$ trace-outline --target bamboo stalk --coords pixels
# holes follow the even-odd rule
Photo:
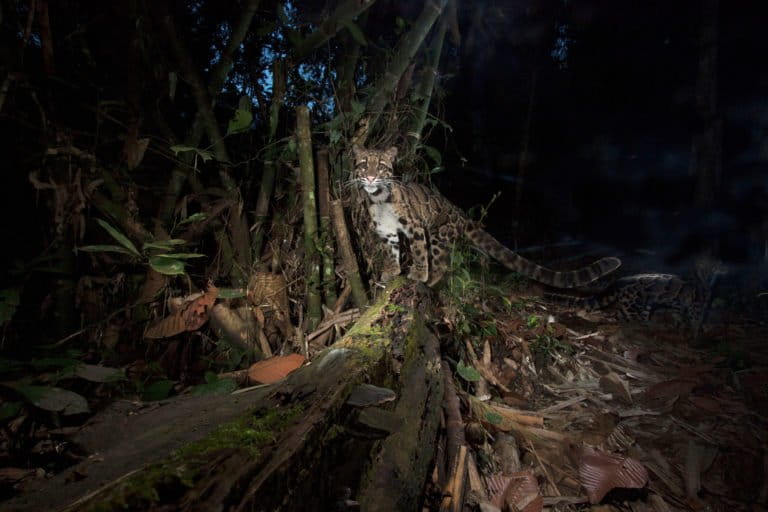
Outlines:
[[[427,60],[426,65],[423,70],[422,78],[418,88],[417,95],[421,102],[416,109],[416,114],[413,118],[409,128],[407,132],[407,136],[410,143],[408,149],[408,155],[412,156],[421,138],[422,133],[428,113],[432,95],[434,90],[435,79],[437,72],[447,29],[447,21],[443,20],[440,24],[427,53]]]
[[[374,129],[376,123],[396,88],[401,78],[435,22],[444,9],[447,0],[427,0],[422,11],[411,29],[400,39],[394,53],[394,57],[385,70],[372,97],[368,103],[367,110],[371,117],[368,125],[370,130]]]
[[[314,167],[310,126],[310,118],[309,109],[304,105],[296,107],[297,123],[296,134],[298,145],[304,224],[305,268],[305,276],[307,292],[307,320],[309,325],[308,330],[313,331],[321,321],[322,313],[320,287],[320,255],[318,249],[318,230]]]
[[[252,253],[254,262],[258,262],[262,250],[264,238],[264,224],[268,218],[269,212],[269,204],[274,188],[278,169],[277,158],[278,148],[274,143],[277,132],[280,108],[283,104],[286,87],[286,66],[284,61],[276,59],[273,65],[273,93],[269,113],[269,131],[267,139],[268,149],[255,209],[255,230],[252,240]]]
[[[367,298],[364,285],[359,272],[359,268],[357,262],[351,243],[344,216],[342,201],[338,199],[331,201],[331,217],[340,258],[342,262],[341,266],[346,275],[348,283],[352,290],[353,301],[358,308],[364,308],[367,303]]]
[[[322,257],[322,283],[325,305],[331,309],[334,305],[337,298],[335,278],[335,249],[332,236],[330,216],[330,198],[331,200],[329,173],[329,156],[327,148],[317,152],[318,192],[318,202],[319,222]]]

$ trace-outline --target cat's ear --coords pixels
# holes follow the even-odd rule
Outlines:
[[[384,156],[393,162],[398,153],[398,148],[395,146],[393,146],[384,151]]]
[[[364,151],[362,147],[357,144],[353,144],[352,149],[353,155],[355,159],[356,160],[357,160],[361,159],[363,151]]]

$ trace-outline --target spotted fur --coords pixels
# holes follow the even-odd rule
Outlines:
[[[391,265],[386,272],[387,276],[400,274],[401,257],[399,235],[404,235],[409,241],[413,264],[408,273],[409,278],[433,285],[440,281],[448,268],[450,252],[455,242],[462,237],[466,238],[477,248],[490,255],[510,269],[542,283],[561,288],[568,288],[585,285],[615,270],[622,263],[616,258],[603,258],[585,267],[572,271],[561,272],[548,269],[524,258],[507,248],[465,215],[462,211],[437,192],[421,184],[413,183],[404,184],[394,179],[393,167],[397,152],[396,146],[382,151],[353,146],[355,180],[367,194],[369,201],[369,211],[373,228],[381,239],[387,243],[392,257]]]
[[[717,277],[725,272],[724,267],[718,263],[707,260],[697,262],[694,274],[689,280],[673,274],[640,274],[623,277],[610,284],[606,289],[595,295],[580,297],[551,293],[545,294],[545,298],[562,305],[582,308],[588,311],[602,311],[620,321],[648,325],[662,325],[691,332],[695,339],[699,336],[711,302],[713,288]]]

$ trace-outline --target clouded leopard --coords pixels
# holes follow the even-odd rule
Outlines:
[[[618,258],[604,258],[578,270],[559,272],[545,268],[520,256],[504,246],[439,193],[423,185],[415,183],[401,183],[393,178],[393,165],[398,151],[395,146],[385,150],[365,149],[355,145],[353,149],[354,161],[354,179],[365,191],[369,200],[369,211],[373,226],[378,236],[387,243],[392,257],[391,266],[385,271],[386,277],[400,274],[400,251],[399,234],[403,234],[409,241],[413,264],[408,274],[409,278],[432,286],[441,280],[449,265],[449,255],[454,243],[463,236],[477,248],[490,255],[510,269],[542,283],[561,288],[569,288],[587,284],[617,269],[621,263]]]
[[[715,283],[718,277],[726,272],[726,268],[720,263],[708,258],[697,260],[692,276],[688,280],[673,274],[639,274],[626,276],[616,280],[603,290],[593,295],[581,297],[552,293],[548,293],[544,296],[553,302],[572,307],[579,307],[591,311],[599,310],[620,321],[645,325],[657,325],[690,332],[696,340],[699,336],[709,308]]]

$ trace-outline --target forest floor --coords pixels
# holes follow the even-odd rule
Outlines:
[[[469,483],[485,510],[540,510],[543,506],[559,510],[768,510],[768,330],[735,314],[721,314],[707,328],[701,342],[693,346],[685,335],[663,328],[645,329],[620,324],[598,314],[565,309],[522,296],[518,313],[495,317],[496,337],[491,335],[474,364],[480,368],[481,380],[474,383],[475,397],[463,396],[470,404],[483,403],[465,416],[479,471],[470,470]]]
[[[693,347],[685,335],[664,329],[649,330],[620,324],[598,314],[552,306],[526,294],[478,294],[465,301],[440,300],[432,328],[442,335],[443,357],[464,352],[468,360],[457,362],[456,379],[466,441],[470,454],[467,475],[468,500],[487,512],[513,510],[619,510],[648,511],[687,510],[767,510],[768,502],[768,330],[735,315],[721,315],[705,331],[702,342]],[[234,401],[224,395],[186,396],[153,405],[131,400],[117,401],[92,418],[85,427],[37,428],[32,450],[58,456],[58,468],[0,467],[0,485],[29,498],[44,489],[47,498],[32,499],[21,509],[34,510],[30,503],[64,506],[85,492],[78,484],[87,474],[97,473],[106,483],[150,461],[156,452],[170,447],[152,445],[153,433],[171,428],[180,433],[174,441],[177,446],[201,437],[260,397],[243,394]],[[425,510],[437,510],[444,493],[437,486],[439,469],[427,487]],[[134,416],[129,429],[121,429],[127,416]]]

